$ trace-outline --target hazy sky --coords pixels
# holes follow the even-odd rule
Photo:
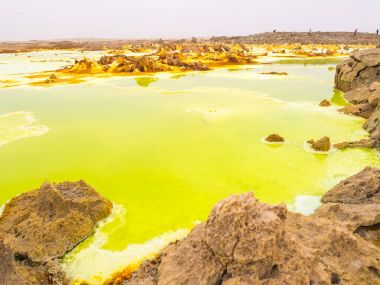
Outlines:
[[[21,40],[89,37],[108,38],[163,38],[222,35],[246,35],[275,29],[285,31],[307,31],[310,27],[314,30],[333,31],[353,31],[357,26],[360,31],[374,32],[380,25],[380,0],[255,0],[142,0],[30,0],[0,0],[0,40]]]

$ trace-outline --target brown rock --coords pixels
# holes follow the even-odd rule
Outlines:
[[[280,143],[278,142],[283,142],[286,140],[283,137],[277,134],[272,134],[268,136],[265,139],[266,141],[271,142],[275,142]]]
[[[169,246],[162,253],[155,263],[149,261],[133,274],[131,279],[126,280],[121,284],[157,284],[161,285],[172,284],[221,284],[225,285],[238,284],[274,284],[380,284],[379,270],[380,266],[380,249],[361,238],[325,219],[304,216],[287,212],[285,206],[272,206],[261,204],[250,194],[230,197],[215,206],[206,222],[196,227],[187,238]]]
[[[360,235],[369,240],[377,242],[380,241],[380,169],[368,167],[359,173],[341,182],[323,196],[321,200],[323,204],[316,212],[314,216],[326,218],[330,220],[338,222],[346,227],[351,231]]]
[[[104,72],[104,70],[103,66],[99,64],[96,61],[86,58],[83,59],[79,61],[76,61],[74,65],[62,71],[64,71],[74,73],[86,73],[84,74],[99,73]]]
[[[339,111],[343,113],[358,116],[367,119],[372,115],[375,109],[376,108],[372,105],[368,103],[360,103],[362,104],[352,105],[347,105],[337,111]]]
[[[52,73],[49,78],[49,80],[54,80],[58,79],[56,75],[53,73]]]
[[[345,142],[334,144],[333,146],[338,149],[353,148],[374,148],[376,145],[374,141],[370,139],[361,139],[363,140],[349,142]]]
[[[329,191],[322,197],[321,201],[324,203],[338,203],[359,204],[363,204],[380,203],[380,169],[368,167],[362,171],[355,175],[343,181],[337,185]]]
[[[345,94],[344,96],[350,103],[355,104],[367,103],[370,96],[372,92],[371,91],[369,87],[360,87],[362,88],[357,88],[346,93]]]
[[[275,75],[286,76],[289,74],[286,72],[278,72],[273,71],[269,72],[262,72],[258,74],[269,75]]]
[[[372,48],[374,49],[365,49],[357,51],[352,54],[352,58],[353,58],[358,61],[363,63],[365,66],[372,67],[380,65],[380,49],[376,48]]]
[[[65,279],[56,264],[57,258],[61,258],[70,250],[85,239],[92,233],[97,222],[111,214],[112,204],[100,196],[89,186],[81,181],[75,183],[67,182],[59,184],[44,183],[40,189],[23,194],[13,199],[6,204],[0,220],[0,244],[5,249],[0,252],[0,259],[4,260],[3,269],[8,274],[0,274],[0,284],[9,285],[15,283],[9,283],[6,276],[11,275],[21,280],[21,284],[50,284],[53,279]]]
[[[375,141],[376,146],[379,146],[380,144],[380,108],[379,105],[371,115],[364,125],[364,128],[370,133],[371,139]]]
[[[325,100],[322,100],[319,104],[319,106],[323,107],[327,107],[331,106],[331,104],[329,100],[323,99]]]
[[[307,141],[310,145],[313,150],[318,151],[323,151],[325,152],[329,150],[331,145],[329,137],[325,137],[327,136],[323,137],[322,138],[315,141],[313,139],[308,141]]]
[[[359,87],[368,85],[373,82],[380,81],[379,75],[380,69],[380,48],[375,48],[371,49],[361,50],[357,51],[352,54],[350,59],[343,62],[337,66],[337,70],[336,74],[335,81],[336,88],[341,90],[345,92],[352,90]]]

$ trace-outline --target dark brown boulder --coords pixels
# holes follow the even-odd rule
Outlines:
[[[268,142],[272,142],[281,143],[285,141],[285,139],[281,136],[277,134],[272,134],[268,136],[264,139]]]
[[[331,106],[331,102],[328,100],[325,99],[323,100],[319,103],[319,106],[323,107],[327,107]]]
[[[250,193],[239,196],[232,196],[217,204],[212,211],[207,221],[193,229],[189,236],[183,240],[168,246],[154,262],[148,261],[128,279],[121,283],[126,285],[145,284],[157,285],[176,284],[221,284],[225,285],[242,284],[274,285],[279,284],[380,284],[380,249],[344,228],[327,220],[314,217],[307,217],[299,214],[289,213],[283,205],[277,206],[271,206],[259,203]]]
[[[316,140],[316,141],[312,139],[306,142],[311,146],[312,149],[316,151],[320,151],[325,152],[330,150],[331,145],[329,137],[326,137],[326,136]]]
[[[57,265],[57,259],[63,257],[66,253],[92,234],[97,222],[111,214],[112,203],[98,195],[96,191],[82,181],[73,183],[69,182],[57,184],[44,183],[40,189],[25,193],[13,199],[6,204],[0,220],[0,246],[4,248],[0,253],[3,269],[8,274],[0,274],[0,284],[4,285],[13,284],[6,276],[13,276],[21,280],[21,284],[61,284],[53,281],[56,279],[65,280]]]

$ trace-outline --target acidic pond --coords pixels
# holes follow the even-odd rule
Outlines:
[[[95,235],[66,257],[62,264],[71,277],[100,283],[108,274],[127,265],[131,265],[152,254],[172,240],[182,237],[197,223],[205,220],[213,205],[229,195],[253,191],[257,198],[266,203],[287,203],[294,209],[306,212],[318,203],[318,197],[338,182],[369,165],[380,166],[377,151],[360,149],[332,150],[327,153],[310,152],[305,143],[308,139],[329,136],[333,143],[364,138],[368,135],[362,128],[363,119],[341,114],[336,110],[344,103],[340,93],[333,91],[334,71],[329,70],[336,62],[291,62],[218,69],[213,71],[178,74],[165,73],[142,77],[121,76],[106,78],[89,78],[85,83],[44,88],[25,85],[0,89],[0,205],[22,192],[38,188],[45,180],[56,182],[82,179],[115,204],[113,216],[99,227]],[[0,56],[0,82],[19,81],[28,73],[57,68],[84,55],[76,52],[36,52],[25,54]],[[263,143],[263,137],[273,133],[281,134],[287,140],[282,146]],[[327,108],[319,107],[318,102],[329,98],[334,104]],[[264,75],[260,72],[288,72],[288,76]],[[100,53],[93,53],[87,56],[97,57]]]

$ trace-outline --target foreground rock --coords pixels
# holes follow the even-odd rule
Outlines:
[[[111,214],[112,203],[98,195],[91,187],[81,181],[74,183],[67,182],[59,184],[44,183],[40,189],[20,195],[7,203],[0,219],[0,284],[4,285],[27,284],[66,284],[65,276],[59,269],[57,261],[92,233],[97,222]]]
[[[312,139],[306,142],[311,146],[311,147],[313,150],[318,151],[325,152],[330,150],[331,145],[329,137],[326,137],[326,136],[316,140],[316,141]]]
[[[165,248],[157,259],[145,263],[128,279],[121,283],[126,285],[145,284],[205,284],[333,284],[380,284],[380,250],[372,244],[342,227],[325,219],[305,216],[288,212],[285,206],[272,206],[259,203],[251,194],[233,196],[217,204],[212,211],[207,221],[194,229],[187,238]]]
[[[333,221],[337,221],[346,227],[351,231],[356,233],[371,241],[376,242],[380,242],[380,169],[368,167],[359,173],[345,180],[326,193],[322,198],[322,205],[315,213],[316,216],[326,218]]]

